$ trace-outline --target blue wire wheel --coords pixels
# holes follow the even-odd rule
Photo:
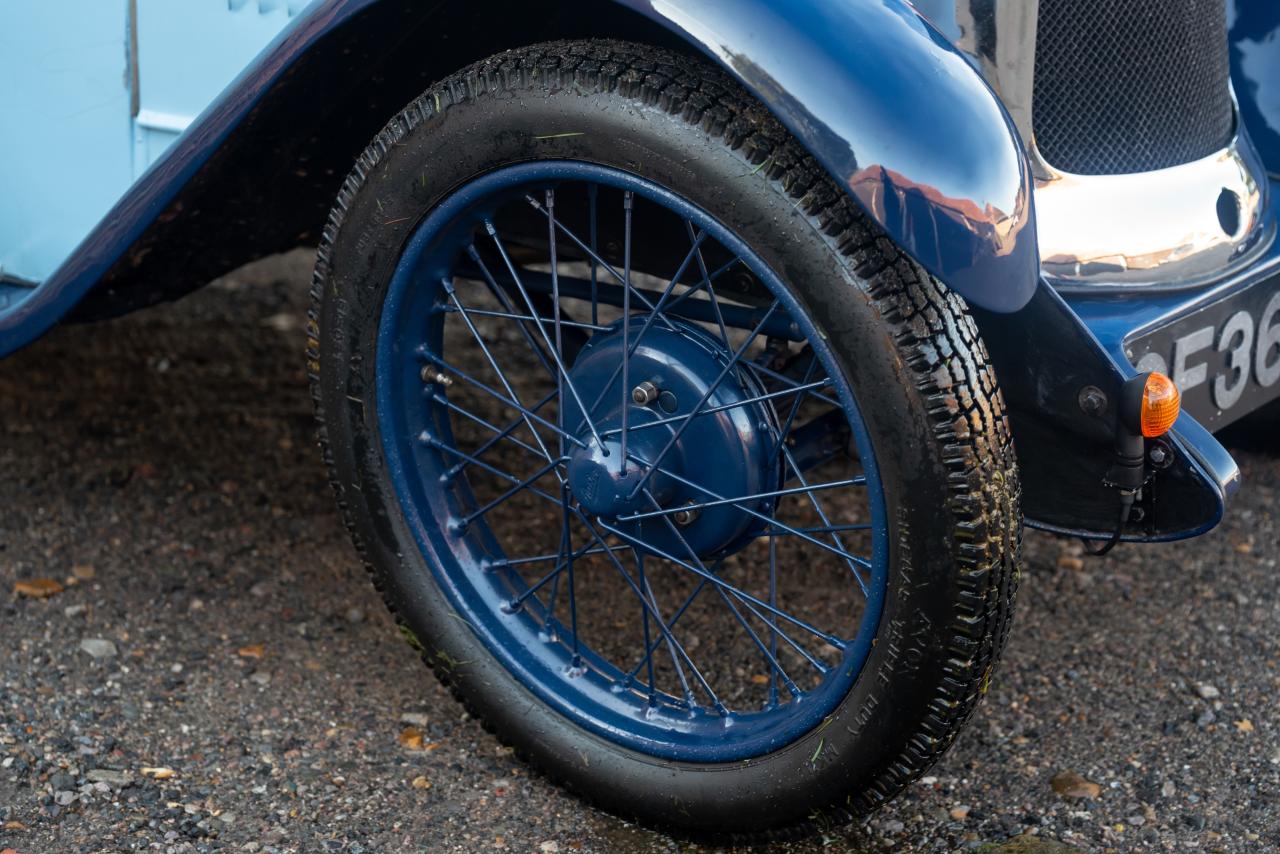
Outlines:
[[[407,241],[382,305],[376,347],[377,425],[388,472],[405,519],[456,619],[466,623],[496,660],[535,696],[584,729],[644,755],[694,762],[733,762],[772,753],[822,725],[858,679],[871,649],[885,600],[888,554],[885,502],[874,454],[855,396],[832,351],[784,280],[714,216],[666,188],[616,168],[556,159],[501,167],[451,192],[429,212]]]

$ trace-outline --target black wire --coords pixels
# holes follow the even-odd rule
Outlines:
[[[1120,499],[1121,503],[1119,517],[1116,528],[1111,537],[1100,547],[1096,549],[1090,547],[1090,541],[1081,537],[1085,553],[1091,556],[1099,557],[1107,554],[1119,543],[1125,527],[1128,521],[1135,498],[1135,492],[1120,492]]]

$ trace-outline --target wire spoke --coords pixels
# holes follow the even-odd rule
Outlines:
[[[793,472],[802,485],[797,491],[802,490],[807,483],[790,449],[786,447],[785,442],[779,442],[781,451]],[[820,502],[814,494],[814,489],[804,490],[824,526],[828,528],[832,527],[830,519],[823,509]],[[852,559],[845,559],[850,571],[854,576],[864,596],[869,596],[865,582],[855,563]],[[830,530],[829,535],[834,546],[841,552],[847,554],[847,550],[838,533]],[[858,480],[865,485],[866,477],[859,477]]]
[[[774,518],[761,513],[741,504],[739,499],[731,499],[727,502],[741,511],[774,525],[789,533],[815,545],[824,550],[853,561],[867,568],[871,568],[871,564],[864,559],[846,552],[807,534],[800,530],[780,522]],[[722,501],[726,499],[711,490],[685,478],[667,469],[660,469],[663,475],[712,497],[715,500]]]
[[[801,691],[778,662],[776,650],[766,649],[760,637],[751,627],[725,591],[719,587],[717,591],[736,619],[765,658],[782,679],[783,684],[793,697],[799,697]],[[742,600],[742,604],[751,614],[771,627],[774,638],[781,638],[823,676],[830,669],[811,654],[786,632],[778,628],[776,622],[764,616],[746,600]],[[689,555],[703,570],[707,568],[673,521],[666,519],[667,526],[685,548]],[[657,500],[646,488],[644,496],[657,507]],[[769,602],[769,607],[777,608],[777,602]]]
[[[776,537],[770,535],[768,541],[769,585],[768,602],[770,606],[777,607],[777,548]],[[775,659],[777,654],[778,631],[775,617],[771,614],[765,619],[770,628],[770,650]],[[776,674],[771,671],[769,679],[769,691],[767,706],[772,709],[778,705],[778,695]]]
[[[592,324],[599,324],[598,308],[597,214],[598,190],[597,184],[591,183],[588,187],[589,218],[590,222],[589,231],[590,278],[591,312]]]
[[[513,483],[520,483],[521,479],[517,476],[503,471],[456,448],[424,432],[420,438],[424,443],[464,460],[496,476]],[[538,496],[559,505],[561,500],[535,486],[529,484],[530,493]]]
[[[496,568],[511,568],[533,564],[560,560],[564,556],[560,553],[556,552],[514,559],[505,558],[500,561],[495,561],[493,565]],[[579,558],[605,553],[605,549],[588,545],[574,554]],[[615,552],[631,550],[631,546],[622,545],[609,548]]]
[[[797,535],[814,535],[848,531],[871,530],[873,526],[869,523],[850,523],[852,524],[834,525],[789,529],[785,530],[774,528],[762,530],[754,535],[755,538],[767,536],[781,537]]]
[[[501,430],[486,420],[451,401],[444,394],[432,394],[432,400],[480,425],[495,434],[487,440],[472,454],[476,457],[481,457],[488,450],[504,440],[508,441],[531,453],[539,459],[545,459],[542,452],[511,434],[517,428],[524,422],[520,417]],[[464,461],[445,474],[447,478],[456,477],[470,463]],[[535,412],[555,397],[553,392],[531,408],[530,412]]]
[[[550,461],[533,474],[519,482],[497,497],[488,502],[479,509],[469,514],[458,522],[459,527],[464,529],[477,518],[482,517],[540,479],[548,474],[557,466],[566,461],[568,457],[560,457]]]
[[[629,344],[624,340],[624,362],[616,367],[593,402],[591,408],[593,415],[605,398],[609,389],[635,351],[655,320],[660,317],[666,318],[661,312],[665,303],[687,268],[693,260],[693,254],[702,240],[700,236],[694,248],[687,254],[661,294],[653,310],[647,316],[634,341]],[[629,317],[629,300],[624,293],[624,318]],[[622,431],[616,429],[602,432],[602,436],[616,434]],[[624,395],[628,392],[629,386],[625,378],[623,384]],[[672,300],[672,305],[679,300]],[[624,336],[628,334],[624,328]]]
[[[704,276],[704,279],[688,289],[672,300],[667,309],[675,308],[684,301],[705,288],[707,288],[724,274],[742,261],[741,256],[735,256],[723,264],[708,276]],[[711,297],[710,290],[707,298]],[[706,232],[699,232],[700,236]]]
[[[545,194],[549,216],[549,246],[555,339],[554,352],[559,370],[556,376],[558,406],[556,415],[559,432],[559,449],[561,456],[565,454],[564,410],[563,406],[565,387],[569,380],[563,362],[562,324],[554,209],[554,190],[548,189]],[[579,636],[577,624],[576,595],[576,580],[573,570],[574,558],[570,553],[567,561],[571,609],[572,655],[576,666],[580,661]],[[561,500],[561,553],[569,553],[572,548],[572,538],[569,509],[569,488],[566,480],[562,479],[560,492]],[[556,578],[549,604],[549,616],[553,618],[559,595],[559,577]],[[536,314],[532,301],[521,287],[521,292],[532,314]],[[538,327],[546,339],[545,326],[540,321]],[[517,287],[521,286],[517,277]]]
[[[671,619],[666,625],[668,631],[674,630],[675,626],[688,608],[690,607],[707,584],[706,580],[700,580],[694,590],[674,613]],[[634,678],[645,664],[645,659],[643,655],[640,661],[635,664],[627,674],[628,678]],[[653,641],[644,654],[649,656],[663,640]]]
[[[551,557],[559,561],[554,569],[545,575],[534,584],[509,602],[510,609],[515,610],[548,583],[559,577],[565,570],[571,560],[578,559],[585,555],[597,552],[588,544],[576,552],[569,554],[561,553]],[[507,568],[513,566],[517,562],[509,561],[494,564],[495,568]],[[548,610],[548,619],[553,618],[554,601]]]
[[[625,277],[606,261],[601,258],[593,248],[589,247],[576,235],[560,222],[555,222],[556,228],[578,246],[578,248],[587,253],[589,258],[605,270],[621,285],[625,288],[633,291],[635,296],[648,311],[653,312],[655,306],[642,291],[632,288]],[[536,209],[546,216],[547,212],[543,205],[530,196],[526,196],[526,200]],[[662,321],[671,329],[675,329],[674,325],[663,316]]]
[[[631,320],[631,244],[633,209],[633,197],[629,191],[624,194],[624,282],[622,315],[623,353],[621,368],[622,373],[621,396],[621,434],[620,438],[621,452],[620,469],[623,476],[627,473],[627,462],[628,425],[630,406],[630,365],[632,352],[629,343]],[[648,627],[646,617],[645,632],[647,637]],[[606,383],[604,387],[606,391],[611,383]],[[589,415],[584,412],[584,418],[589,419]],[[649,316],[656,316],[656,311]]]
[[[563,388],[568,390],[578,407],[583,411],[587,426],[598,445],[602,443],[596,427],[586,412],[586,408],[564,364],[559,351],[552,343],[544,326],[540,324],[537,327],[548,347],[553,347],[552,355],[559,372],[559,381],[563,381]],[[520,278],[516,268],[491,221],[486,221],[485,225],[513,279],[514,283],[530,312],[536,316],[537,312],[532,301]],[[556,282],[556,268],[553,263],[552,270],[553,283]],[[553,227],[556,222],[552,213],[548,211]],[[559,312],[558,289],[555,301]]]
[[[650,706],[654,704],[655,690],[654,665],[651,654],[646,654],[647,677]],[[648,587],[644,566],[644,555],[640,552],[635,552],[635,557],[640,583],[641,596],[647,600],[646,592]],[[645,649],[649,649],[650,637],[650,629],[649,608],[642,603],[641,611],[643,630],[643,641]]]
[[[423,357],[440,368],[452,374],[518,412],[529,428],[538,439],[544,458],[548,460],[552,458],[541,442],[541,436],[528,421],[534,421],[559,435],[563,435],[567,441],[585,449],[588,445],[577,437],[562,431],[553,423],[542,417],[516,400],[506,396],[454,365],[431,353],[424,351]]]
[[[689,656],[684,648],[669,630],[655,606],[649,602],[622,565],[610,551],[606,553],[614,566],[634,593],[641,599],[643,606],[657,624],[666,642],[675,667],[683,685],[685,681],[677,658],[683,658],[702,688],[707,694],[715,710],[722,714],[727,714],[727,710],[699,669]],[[585,514],[575,508],[575,513],[598,543],[607,549],[607,545]],[[605,529],[617,534],[602,523]],[[687,683],[684,689],[688,692]],[[626,537],[621,538],[626,541]]]
[[[865,485],[865,477],[861,476],[839,481],[781,489],[732,498],[720,499],[703,502],[683,504],[676,507],[665,508],[617,517],[617,522],[630,522],[658,516],[666,516],[683,511],[699,510],[712,507],[737,504],[741,502],[749,502],[767,498],[778,497],[853,486]]]
[[[551,320],[544,317],[531,315],[482,309],[472,307],[468,311],[474,316],[478,316],[508,319],[528,323],[546,323]],[[587,330],[595,332],[608,331],[610,327],[580,321],[562,320],[562,326]],[[457,309],[452,306],[445,306],[444,310],[451,313],[456,313]]]
[[[715,296],[711,278],[708,271],[700,246],[701,242],[701,234],[696,234],[692,223],[685,219],[686,230],[690,238],[697,261],[702,280],[697,287],[705,287],[710,302],[723,340],[726,344],[730,340],[727,328],[718,302]]]
[[[501,369],[457,294],[452,282],[446,279],[442,282],[446,292],[452,301],[495,374],[510,397],[508,404],[514,406],[524,419],[538,446],[549,461],[551,456],[531,419],[535,419],[551,427],[550,423],[535,415],[522,404],[507,379],[506,373]],[[436,359],[438,366],[451,371],[470,383],[476,385],[501,399],[500,395],[482,383],[469,377],[454,366],[450,365],[428,352],[426,357]]]
[[[793,388],[785,389],[756,396],[736,402],[724,404],[705,409],[698,413],[697,417],[715,414],[757,403],[773,400],[788,395],[800,393],[811,389],[831,386],[830,379],[824,379]],[[662,426],[680,421],[688,416],[682,415],[675,415],[634,425],[630,427],[631,432]],[[607,438],[620,432],[618,427],[601,431],[601,436]]]
[[[733,594],[743,602],[749,602],[813,635],[834,647],[843,650],[847,644],[844,640],[821,630],[801,619],[772,606],[749,593],[715,576],[704,569],[693,565],[634,536],[611,526],[602,520],[597,520],[603,529],[625,541],[645,549],[707,580],[717,587]]]
[[[484,262],[474,244],[467,246],[467,254],[476,265],[487,288],[507,313],[513,313],[515,308]],[[522,336],[539,361],[551,376],[555,376],[555,370],[548,361],[544,350],[531,335],[525,323],[521,322],[516,324]],[[531,314],[537,315],[537,311],[530,308]]]
[[[762,364],[756,363],[751,366],[755,371],[783,384],[790,389],[794,389],[803,384]],[[843,409],[842,405],[837,401],[815,391],[807,391],[807,395],[831,406],[838,409]]]
[[[797,397],[793,402],[785,422],[780,430],[777,443],[780,455],[784,458],[803,488],[809,485],[787,444],[787,438],[798,414],[803,397]],[[813,494],[813,490],[809,490],[807,494],[814,509],[825,527],[831,527],[831,521],[823,509],[819,500]],[[847,565],[856,580],[865,598],[870,596],[858,567],[850,560],[846,560]],[[803,381],[809,380],[818,364],[816,352],[811,352],[809,363],[805,370]],[[834,545],[842,551],[847,551],[838,533],[832,532],[830,536]],[[770,548],[774,548],[774,539],[770,537]],[[865,485],[865,476],[861,480]]]

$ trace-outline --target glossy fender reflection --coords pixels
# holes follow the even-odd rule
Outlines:
[[[1018,136],[1002,106],[964,56],[903,0],[848,0],[838,3],[798,0],[782,4],[760,0],[622,0],[677,31],[723,63],[768,106],[909,254],[976,306],[1002,312],[1018,310],[1031,298],[1038,280],[1039,265],[1029,171]]]
[[[1231,44],[1231,69],[1233,85],[1239,105],[1240,117],[1271,174],[1280,174],[1280,7],[1271,0],[1230,0],[1228,7]]]

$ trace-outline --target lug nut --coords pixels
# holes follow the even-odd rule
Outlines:
[[[656,385],[649,381],[644,381],[634,388],[632,392],[632,398],[635,404],[642,406],[647,406],[653,402],[659,397],[660,391]]]

